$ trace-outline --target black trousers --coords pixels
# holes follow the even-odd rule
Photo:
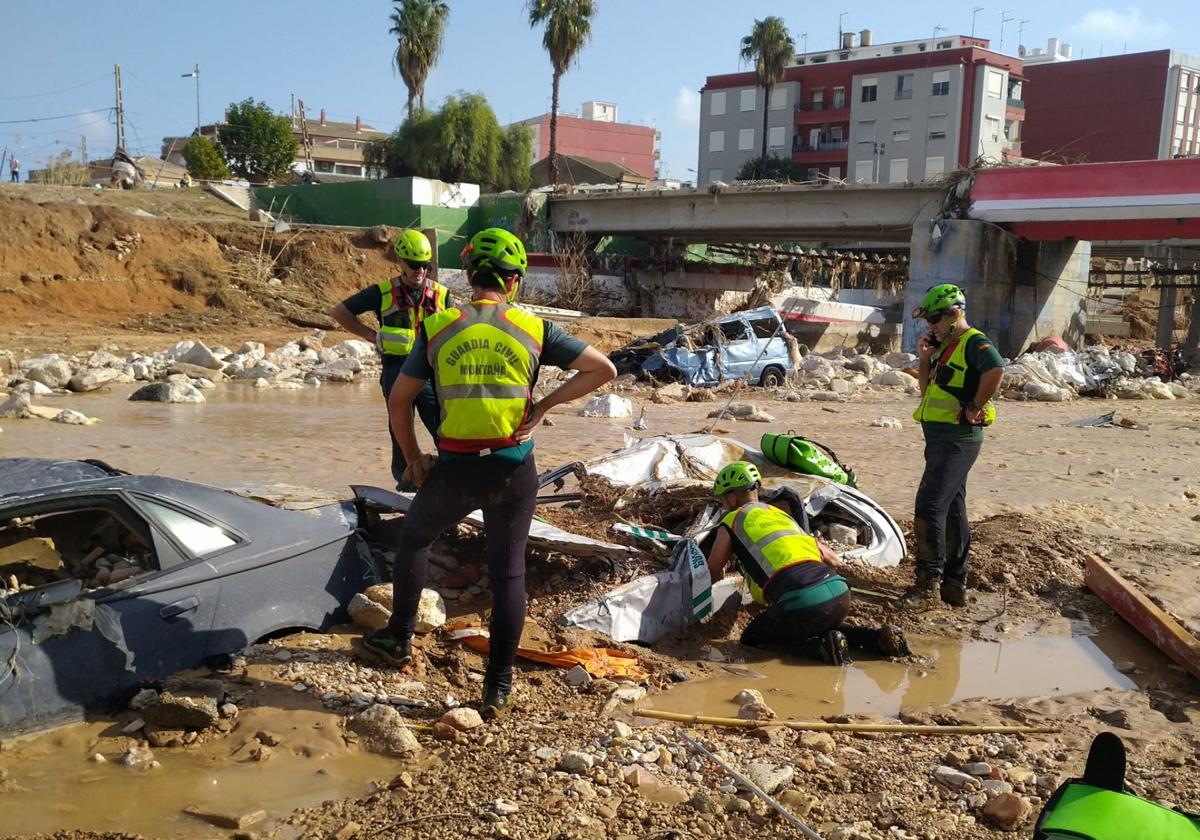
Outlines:
[[[798,653],[804,653],[804,643],[809,639],[839,628],[849,614],[851,602],[850,593],[846,593],[823,603],[789,611],[776,604],[772,605],[750,622],[743,632],[740,640],[743,645],[762,648],[779,648]]]
[[[925,469],[916,495],[914,519],[915,558],[918,571],[934,576],[966,582],[970,536],[966,504],[967,477],[981,450],[981,443],[930,440],[925,445]]]
[[[521,464],[494,458],[439,460],[417,493],[404,520],[393,571],[393,613],[389,629],[405,638],[413,635],[419,598],[428,574],[429,547],[438,536],[474,510],[482,509],[488,566],[493,592],[493,606],[490,624],[490,651],[486,679],[488,685],[499,685],[507,689],[525,619],[525,551],[539,484],[534,457],[531,452]]]
[[[427,381],[418,395],[414,403],[417,413],[428,432],[435,438],[440,419],[440,409],[431,382]],[[381,373],[380,382],[386,404],[393,386],[403,366],[403,358],[393,362],[385,356]],[[392,444],[391,470],[394,481],[399,485],[407,465],[403,452],[392,430],[389,412],[388,431]]]

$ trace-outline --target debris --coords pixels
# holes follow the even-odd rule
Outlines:
[[[632,402],[626,398],[611,394],[592,396],[579,415],[585,417],[610,418],[619,418],[632,417],[633,411]]]
[[[734,419],[751,422],[771,422],[775,420],[774,416],[751,403],[743,403],[735,402],[730,404],[725,408],[712,411],[706,416],[713,418],[729,417]]]
[[[208,694],[163,691],[159,696],[159,702],[147,709],[147,716],[152,723],[161,728],[170,729],[203,729],[216,724],[220,717],[218,698]]]
[[[576,665],[564,673],[564,681],[568,684],[574,687],[583,687],[592,682],[592,677],[582,665]]]
[[[379,703],[375,703],[350,719],[347,728],[360,736],[371,751],[387,755],[404,756],[412,756],[421,752],[420,744],[397,710],[390,705]]]
[[[261,809],[243,813],[215,811],[209,806],[189,806],[184,808],[183,812],[220,828],[235,829],[243,829],[262,821],[266,816],[266,812]]]
[[[902,422],[897,418],[889,416],[880,416],[871,422],[871,426],[876,427],[898,429],[904,428]]]
[[[773,720],[777,716],[774,710],[769,707],[765,702],[757,701],[743,704],[739,707],[738,714],[738,719],[746,721],[752,721]]]
[[[504,817],[517,814],[520,810],[518,805],[510,800],[502,798],[498,798],[493,803],[492,807],[494,812],[498,815]]]

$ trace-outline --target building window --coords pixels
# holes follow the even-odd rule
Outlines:
[[[710,99],[710,116],[720,116],[726,114],[726,97],[727,95],[725,91],[712,92]]]
[[[754,129],[751,128],[747,129],[740,129],[738,133],[738,151],[744,151],[752,150],[754,147]]]
[[[857,124],[857,130],[858,142],[863,143],[873,143],[875,140],[875,120],[860,120]]]
[[[814,88],[812,92],[812,110],[819,111],[824,109],[824,88]]]
[[[832,93],[832,109],[840,109],[845,107],[845,87],[834,87]]]
[[[723,180],[723,169],[717,168],[708,169],[708,182],[713,183],[718,182]]]
[[[826,55],[821,55],[819,56],[815,56],[810,59],[810,62],[814,64],[823,63],[827,62],[828,56]]]
[[[931,156],[926,158],[925,176],[926,180],[931,180],[944,174],[945,170],[945,156]]]
[[[950,49],[952,46],[952,41],[943,41],[937,43],[937,49]]]
[[[893,127],[892,140],[896,142],[907,141],[911,139],[911,122],[910,118],[898,118],[893,121]]]
[[[860,183],[869,183],[874,182],[874,166],[875,162],[872,158],[871,160],[860,160],[855,162],[854,181]]]
[[[908,179],[908,160],[905,158],[897,158],[890,161],[889,172],[889,183],[906,183]]]
[[[725,144],[725,131],[711,131],[709,138],[709,153],[716,153],[724,152]]]
[[[947,115],[930,115],[928,122],[928,139],[933,140],[945,139],[947,132]]]
[[[892,50],[893,54],[902,54],[905,48],[901,45],[893,46]]]
[[[985,136],[991,143],[999,143],[1000,139],[1000,120],[995,117],[987,116],[985,119]]]
[[[830,166],[828,174],[829,178],[833,180],[841,180],[841,166]]]
[[[768,134],[768,145],[770,149],[782,149],[786,143],[785,132],[785,128],[781,126],[770,128]]]
[[[935,71],[933,76],[931,96],[945,96],[949,94],[949,81],[950,75],[949,71]]]
[[[829,137],[831,142],[839,144],[845,140],[844,129],[841,125],[833,126],[830,130]]]
[[[740,103],[739,108],[741,112],[755,111],[755,98],[756,90],[753,88],[740,91]]]
[[[770,110],[782,110],[786,108],[788,103],[788,91],[786,87],[776,86],[772,91],[770,101]]]
[[[898,74],[896,78],[896,85],[895,100],[907,100],[912,98],[913,94],[913,74]]]
[[[1001,98],[1004,86],[1004,77],[1003,73],[993,70],[988,70],[986,93],[988,97],[997,99]]]
[[[864,103],[877,101],[877,95],[878,81],[875,77],[868,79],[864,79],[862,83],[861,100]]]

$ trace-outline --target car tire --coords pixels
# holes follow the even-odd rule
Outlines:
[[[763,370],[759,384],[763,387],[780,387],[784,385],[786,380],[786,375],[783,369],[777,366],[770,366]]]

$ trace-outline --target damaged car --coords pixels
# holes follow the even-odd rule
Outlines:
[[[260,639],[295,629],[321,630],[345,619],[351,597],[379,579],[375,564],[357,525],[358,515],[353,503],[337,501],[305,511],[285,509],[214,487],[152,475],[130,475],[98,461],[62,461],[17,458],[0,460],[0,734],[43,728],[121,703],[144,683],[225,657]]]

